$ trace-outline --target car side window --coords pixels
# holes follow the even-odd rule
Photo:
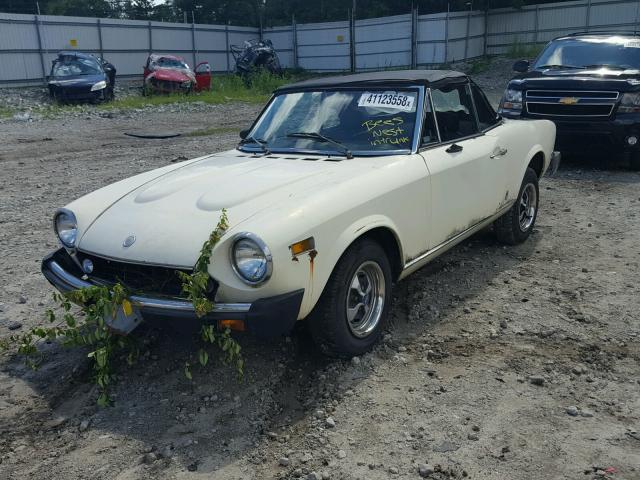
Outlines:
[[[479,132],[475,117],[470,88],[468,84],[460,84],[447,87],[431,89],[431,93],[437,122],[442,143],[473,135]]]
[[[485,130],[497,124],[498,122],[498,118],[496,113],[489,103],[487,99],[478,86],[472,85],[473,96],[478,116],[479,125],[481,130]]]
[[[421,141],[421,146],[428,146],[439,142],[438,134],[432,107],[430,102],[427,102],[426,107],[426,112],[423,124],[422,134]]]

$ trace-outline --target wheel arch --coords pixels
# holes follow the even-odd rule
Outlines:
[[[545,171],[546,161],[545,157],[544,152],[540,149],[531,156],[528,164],[528,168],[532,168],[535,172],[538,178],[540,179]]]
[[[374,216],[357,221],[344,230],[335,240],[329,252],[324,256],[319,248],[318,257],[312,282],[312,290],[302,306],[306,316],[312,311],[320,298],[335,268],[347,250],[356,242],[368,238],[378,242],[384,250],[390,262],[394,281],[398,279],[402,270],[403,248],[396,226],[388,217],[380,216]],[[322,269],[319,261],[322,257],[323,268]]]

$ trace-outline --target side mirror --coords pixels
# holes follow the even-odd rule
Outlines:
[[[245,129],[240,131],[239,135],[242,140],[246,139],[246,138],[248,135],[250,130],[249,129]]]
[[[513,71],[521,73],[525,73],[529,70],[530,64],[528,60],[519,60],[514,63],[513,67]]]

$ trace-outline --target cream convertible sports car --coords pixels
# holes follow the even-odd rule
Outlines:
[[[363,353],[379,339],[390,313],[392,285],[475,232],[493,223],[499,240],[513,245],[526,240],[534,227],[539,201],[538,180],[560,158],[553,150],[556,126],[548,120],[500,120],[480,89],[461,72],[424,70],[385,72],[309,80],[278,89],[250,130],[241,133],[242,140],[236,149],[174,164],[117,182],[73,202],[56,212],[54,223],[62,248],[43,259],[42,270],[47,279],[61,291],[120,281],[132,292],[133,314],[119,316],[117,328],[129,332],[142,318],[195,316],[193,306],[182,297],[176,270],[190,271],[203,244],[227,208],[230,226],[214,250],[210,267],[210,298],[215,300],[215,309],[204,321],[260,334],[279,335],[289,332],[297,321],[306,319],[315,338],[327,353],[349,356]]]

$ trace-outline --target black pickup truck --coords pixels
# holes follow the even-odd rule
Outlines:
[[[565,152],[601,151],[607,154],[622,152],[628,157],[632,169],[640,171],[640,34],[624,32],[575,33],[554,39],[548,44],[532,64],[525,60],[518,61],[513,65],[517,74],[509,83],[500,104],[499,113],[506,118],[544,118],[554,121],[557,127],[556,149]]]

